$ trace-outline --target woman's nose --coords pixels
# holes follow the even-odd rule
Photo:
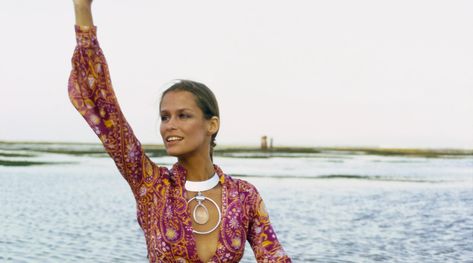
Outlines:
[[[170,117],[166,123],[165,122],[165,126],[166,130],[176,130],[176,121],[174,117]]]

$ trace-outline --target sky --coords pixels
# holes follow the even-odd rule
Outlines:
[[[272,137],[276,146],[348,146],[434,148],[473,148],[473,1],[385,0],[333,1],[297,0],[290,1],[260,0],[221,1],[95,0],[93,6],[99,41],[109,64],[114,88],[124,114],[142,143],[161,143],[157,103],[161,92],[172,79],[183,78],[203,82],[212,89],[218,98],[221,114],[221,128],[216,141],[221,145],[258,145],[261,135]],[[71,69],[70,60],[75,44],[72,1],[45,0],[41,1],[14,0],[1,3],[0,24],[2,29],[0,75],[0,140],[79,142],[98,142],[97,138],[71,104],[67,95],[67,80]]]

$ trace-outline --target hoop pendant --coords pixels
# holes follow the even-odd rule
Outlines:
[[[193,211],[193,215],[192,213],[195,222],[198,224],[203,225],[207,223],[209,219],[209,213],[207,207],[204,205],[199,201],[198,200],[198,204],[194,207]],[[200,207],[205,210],[204,211],[206,214],[206,218],[202,219],[199,215],[195,215],[197,214],[197,209]]]
[[[196,209],[198,206],[202,206],[208,211],[206,207],[200,203],[205,200],[209,200],[217,209],[218,213],[218,221],[216,225],[214,227],[207,231],[198,231],[193,229],[193,233],[200,234],[208,234],[212,232],[220,225],[221,221],[221,211],[219,207],[216,202],[212,199],[204,196],[200,191],[198,194],[186,202],[189,204],[189,203],[194,200],[198,200],[198,205],[194,208],[193,215],[195,221],[195,214]],[[197,224],[201,224],[197,222],[196,220]]]

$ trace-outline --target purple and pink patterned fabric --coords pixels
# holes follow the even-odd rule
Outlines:
[[[138,221],[144,232],[147,245],[149,262],[201,262],[198,256],[185,194],[186,169],[177,163],[170,169],[158,166],[149,159],[122,113],[113,90],[107,63],[96,37],[96,27],[84,27],[76,26],[77,45],[72,58],[72,70],[68,85],[68,89],[70,100],[102,142],[106,150],[115,162],[120,172],[129,184],[136,200]],[[215,165],[215,170],[219,177],[222,188],[222,221],[219,227],[219,237],[216,252],[209,262],[238,262],[242,257],[246,239],[250,242],[258,262],[291,262],[278,240],[269,220],[263,201],[254,186],[243,180],[233,178],[223,173],[221,169]]]

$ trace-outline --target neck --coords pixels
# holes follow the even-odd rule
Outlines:
[[[186,169],[187,173],[186,180],[195,181],[203,181],[208,179],[212,177],[215,172],[212,161],[211,162],[210,156],[206,155],[205,156],[201,155],[194,156],[185,158],[178,158],[178,162]]]

